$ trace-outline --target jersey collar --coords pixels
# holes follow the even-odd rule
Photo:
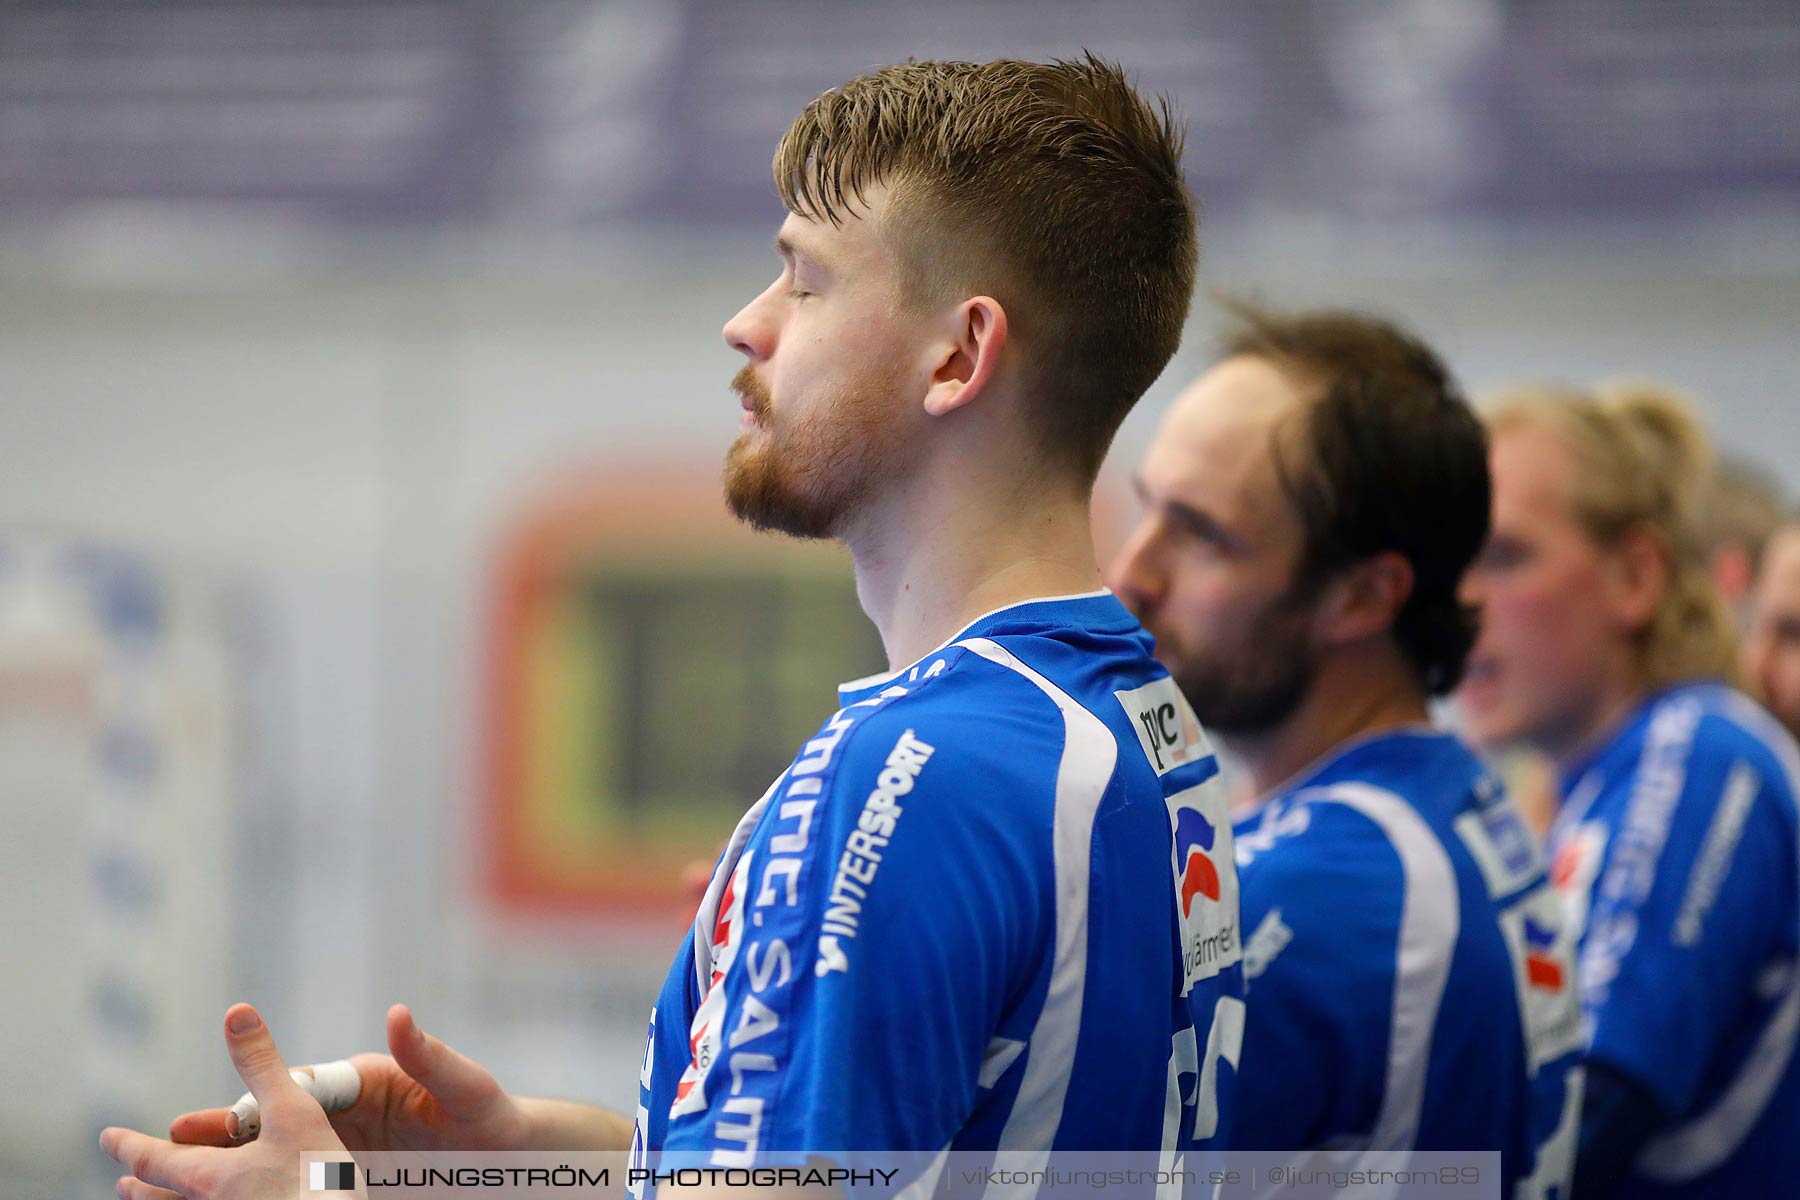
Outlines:
[[[1601,735],[1574,755],[1566,765],[1558,768],[1557,775],[1560,796],[1566,801],[1595,769],[1605,763],[1617,748],[1626,743],[1635,730],[1647,723],[1653,710],[1666,700],[1679,695],[1723,686],[1720,679],[1698,678],[1678,682],[1648,691]]]
[[[1250,811],[1254,812],[1273,800],[1290,795],[1309,786],[1322,775],[1358,758],[1371,749],[1384,747],[1395,741],[1414,739],[1433,741],[1456,741],[1455,735],[1428,722],[1410,722],[1355,735],[1335,745],[1257,799]]]
[[[907,684],[914,672],[957,642],[968,638],[1041,631],[1046,628],[1104,629],[1111,633],[1138,629],[1137,621],[1107,588],[1091,592],[1065,596],[1034,598],[1003,606],[982,614],[928,653],[904,667],[842,683],[838,687],[840,702],[846,706],[879,694],[885,687]]]

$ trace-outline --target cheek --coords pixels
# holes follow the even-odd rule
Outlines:
[[[1785,646],[1775,652],[1769,674],[1773,690],[1778,692],[1782,701],[1791,708],[1800,706],[1800,646]]]
[[[1595,624],[1593,598],[1599,585],[1598,574],[1574,563],[1546,560],[1519,571],[1502,587],[1494,589],[1489,598],[1489,608],[1494,612],[1494,620],[1517,636],[1535,638],[1572,629],[1587,630]]]
[[[1544,612],[1550,607],[1548,595],[1541,579],[1520,572],[1501,581],[1490,584],[1485,591],[1481,612],[1481,632],[1483,641],[1496,650],[1512,648],[1529,641],[1542,624]]]
[[[815,352],[811,346],[790,346],[783,360],[771,374],[770,392],[775,423],[779,425],[791,425],[807,416],[819,403],[819,397],[830,390],[829,360]]]
[[[1604,633],[1591,598],[1598,581],[1587,579],[1584,572],[1547,566],[1520,572],[1516,578],[1489,591],[1483,614],[1483,639],[1490,650],[1503,655],[1532,678],[1546,683],[1578,672],[1578,663]]]
[[[1255,627],[1257,614],[1267,602],[1266,597],[1224,568],[1192,568],[1175,578],[1165,605],[1166,619],[1178,640],[1188,649],[1213,657],[1238,649]]]

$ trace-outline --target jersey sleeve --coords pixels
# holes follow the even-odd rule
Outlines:
[[[1640,1083],[1672,1117],[1688,1111],[1714,1052],[1739,1015],[1781,935],[1777,924],[1793,904],[1793,833],[1782,825],[1766,774],[1727,742],[1708,741],[1703,723],[1683,764],[1647,759],[1640,765],[1625,815],[1613,831],[1605,867],[1595,884],[1579,964],[1585,1020],[1589,1028],[1589,1056]]]
[[[1339,1135],[1370,1129],[1381,1104],[1395,974],[1403,879],[1398,858],[1381,832],[1362,815],[1336,805],[1310,805],[1309,829],[1240,866],[1248,1014],[1235,1096],[1232,1143],[1237,1149],[1279,1151],[1309,1150]]]
[[[1047,945],[1049,830],[1021,826],[1013,791],[1033,786],[1029,754],[1011,763],[991,721],[972,722],[923,706],[898,704],[866,716],[845,734],[821,769],[809,773],[803,751],[736,869],[726,920],[738,922],[737,946],[700,1005],[691,1039],[696,1059],[672,1108],[664,1150],[704,1153],[710,1165],[728,1167],[783,1161],[805,1154],[866,1150],[938,1151],[949,1143],[979,1101],[985,1053],[1012,996],[1033,977]]]

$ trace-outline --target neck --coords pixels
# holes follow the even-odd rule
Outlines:
[[[1555,761],[1560,775],[1612,735],[1641,701],[1646,688],[1628,663],[1621,663],[1609,672],[1592,697],[1574,713],[1566,713],[1541,736],[1533,739],[1537,748]]]
[[[1255,796],[1264,797],[1348,741],[1429,721],[1425,695],[1414,672],[1397,649],[1385,643],[1339,649],[1330,661],[1321,663],[1312,685],[1294,711],[1275,727],[1249,734],[1218,734],[1220,742],[1244,767]]]
[[[990,463],[984,484],[972,485],[973,471],[947,470],[915,472],[879,503],[870,505],[842,535],[853,555],[859,601],[880,632],[891,670],[918,660],[986,612],[1029,599],[1094,591],[1102,585],[1092,543],[1088,496],[1081,494],[1051,496],[1042,491],[997,486]]]

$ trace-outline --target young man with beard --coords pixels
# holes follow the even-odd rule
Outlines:
[[[1195,268],[1194,213],[1179,173],[1180,134],[1110,66],[1091,57],[1077,63],[908,63],[859,78],[809,104],[777,148],[774,176],[790,213],[778,234],[779,276],[724,327],[726,340],[748,360],[734,382],[745,412],[725,473],[730,507],[757,527],[848,543],[864,608],[880,629],[892,670],[842,687],[837,711],[738,823],[652,1013],[636,1122],[580,1106],[510,1097],[483,1071],[418,1033],[403,1008],[389,1015],[394,1057],[360,1056],[361,1097],[332,1123],[347,1146],[622,1148],[689,1152],[724,1168],[856,1149],[921,1151],[926,1188],[948,1149],[1020,1151],[1029,1167],[1055,1149],[1140,1150],[1165,1160],[1224,1131],[1243,1015],[1231,832],[1214,756],[1136,619],[1100,586],[1087,514],[1093,478],[1119,422],[1173,354],[1185,319]],[[108,1149],[149,1181],[210,1197],[204,1152],[108,1130]],[[275,1090],[261,1136],[289,1149],[324,1124],[265,1071],[251,1083]],[[178,1131],[189,1139],[222,1140],[217,1114],[195,1114]]]
[[[1427,701],[1455,685],[1476,632],[1474,616],[1457,602],[1457,582],[1486,537],[1489,497],[1484,432],[1444,367],[1425,345],[1391,325],[1347,312],[1273,315],[1238,306],[1241,323],[1219,363],[1175,401],[1137,477],[1147,514],[1108,574],[1112,586],[1157,638],[1157,652],[1258,798],[1236,824],[1249,1005],[1232,1138],[1234,1148],[1357,1155],[1362,1151],[1499,1150],[1506,1195],[1538,1195],[1564,1184],[1574,1115],[1568,1073],[1579,1034],[1568,939],[1534,845],[1497,782],[1455,737],[1429,727]]]

